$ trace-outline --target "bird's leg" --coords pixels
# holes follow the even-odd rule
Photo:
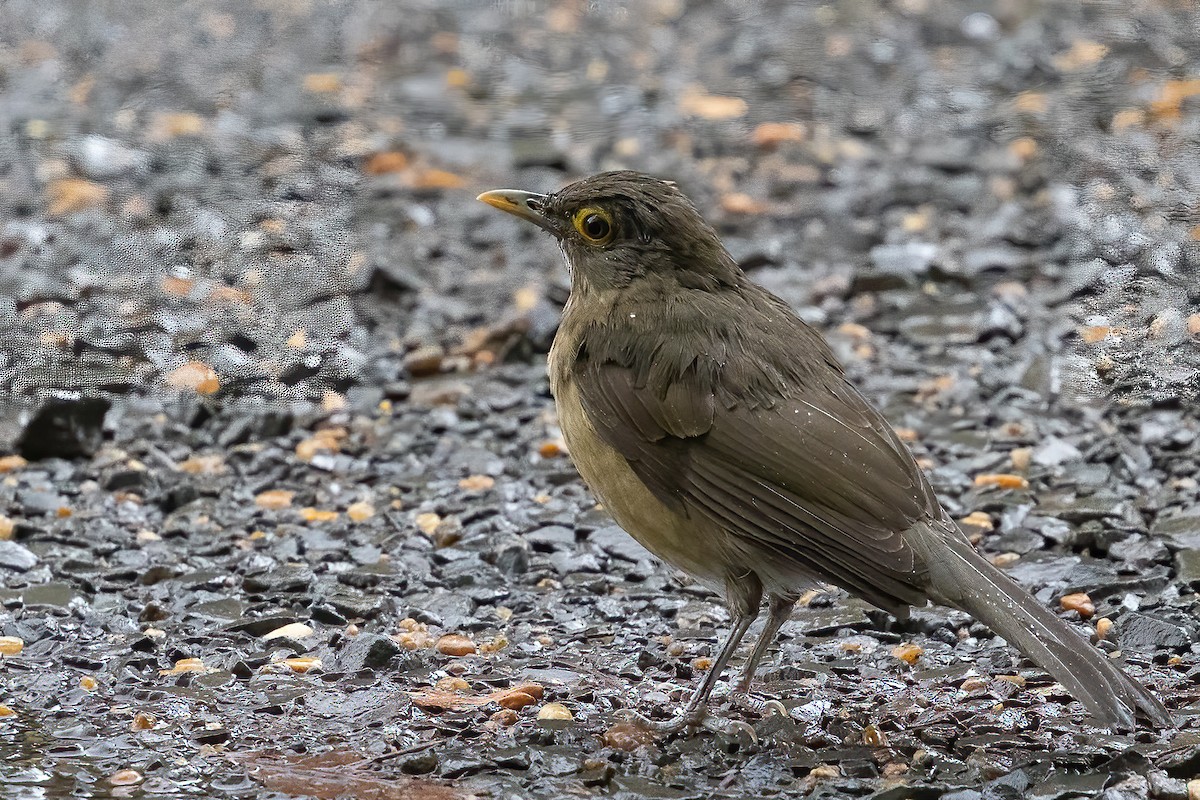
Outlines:
[[[750,656],[744,665],[741,677],[734,691],[732,700],[735,705],[764,715],[768,710],[787,716],[786,708],[777,700],[763,701],[749,695],[749,691],[759,663],[774,640],[781,626],[789,619],[797,599],[795,595],[781,595],[771,594],[769,601],[769,611],[767,620]]]
[[[708,699],[724,669],[759,613],[762,589],[755,573],[749,572],[744,575],[728,579],[726,596],[733,618],[733,626],[717,657],[680,716],[668,721],[652,721],[638,715],[634,717],[639,724],[661,733],[672,733],[685,728],[703,727],[717,733],[732,734],[744,733],[755,742],[757,737],[749,726],[742,722],[713,717],[709,715],[707,705]]]
[[[717,658],[712,664],[699,688],[693,695],[684,711],[684,715],[692,714],[706,705],[717,681],[756,617],[754,616],[742,616],[734,620],[734,626],[726,640]]]

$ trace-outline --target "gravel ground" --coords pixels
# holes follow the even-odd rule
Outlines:
[[[856,2],[846,4],[629,2],[203,2],[6,0],[0,39],[0,633],[0,769],[5,798],[104,797],[536,798],[599,794],[628,798],[812,796],[964,800],[1186,798],[1200,772],[1200,371],[1200,13],[1188,3]],[[593,171],[632,167],[677,180],[716,224],[742,266],[826,332],[850,373],[914,447],[948,506],[985,552],[1120,658],[1176,712],[1181,730],[1114,735],[1089,726],[1077,703],[963,614],[929,608],[902,625],[833,589],[807,595],[761,670],[760,694],[784,701],[789,716],[751,717],[758,743],[704,735],[653,740],[620,720],[624,708],[667,718],[691,690],[729,620],[712,596],[657,565],[595,506],[560,446],[543,363],[567,285],[553,242],[472,199],[496,186],[549,190]]]

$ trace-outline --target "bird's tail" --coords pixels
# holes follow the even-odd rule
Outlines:
[[[1045,670],[1060,683],[1101,722],[1108,726],[1133,727],[1135,710],[1140,709],[1158,727],[1173,727],[1169,712],[1155,696],[1010,578],[984,559],[958,531],[935,529],[929,533],[941,537],[948,547],[939,549],[935,558],[928,559],[932,594],[935,600],[968,612]]]

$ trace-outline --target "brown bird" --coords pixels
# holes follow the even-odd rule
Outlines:
[[[914,458],[879,412],[851,385],[827,343],[780,299],[749,280],[693,205],[673,184],[632,171],[597,174],[547,195],[507,190],[485,192],[479,200],[541,226],[558,240],[569,268],[572,289],[549,358],[549,374],[563,436],[581,476],[618,523],[655,555],[723,595],[732,614],[733,630],[682,716],[662,729],[706,723],[708,694],[767,599],[770,615],[743,671],[737,691],[746,693],[759,663],[802,591],[820,581],[832,582],[899,618],[931,602],[967,611],[1051,674],[1104,725],[1131,727],[1138,708],[1157,726],[1173,724],[1159,700],[1042,604],[977,553],[943,508]]]

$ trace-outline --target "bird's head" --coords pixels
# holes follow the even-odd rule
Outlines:
[[[482,193],[477,199],[535,224],[556,237],[565,256],[575,289],[624,288],[640,277],[693,289],[715,289],[737,283],[741,273],[713,230],[675,184],[632,171],[605,172],[578,181],[548,195],[514,190],[499,190]]]

